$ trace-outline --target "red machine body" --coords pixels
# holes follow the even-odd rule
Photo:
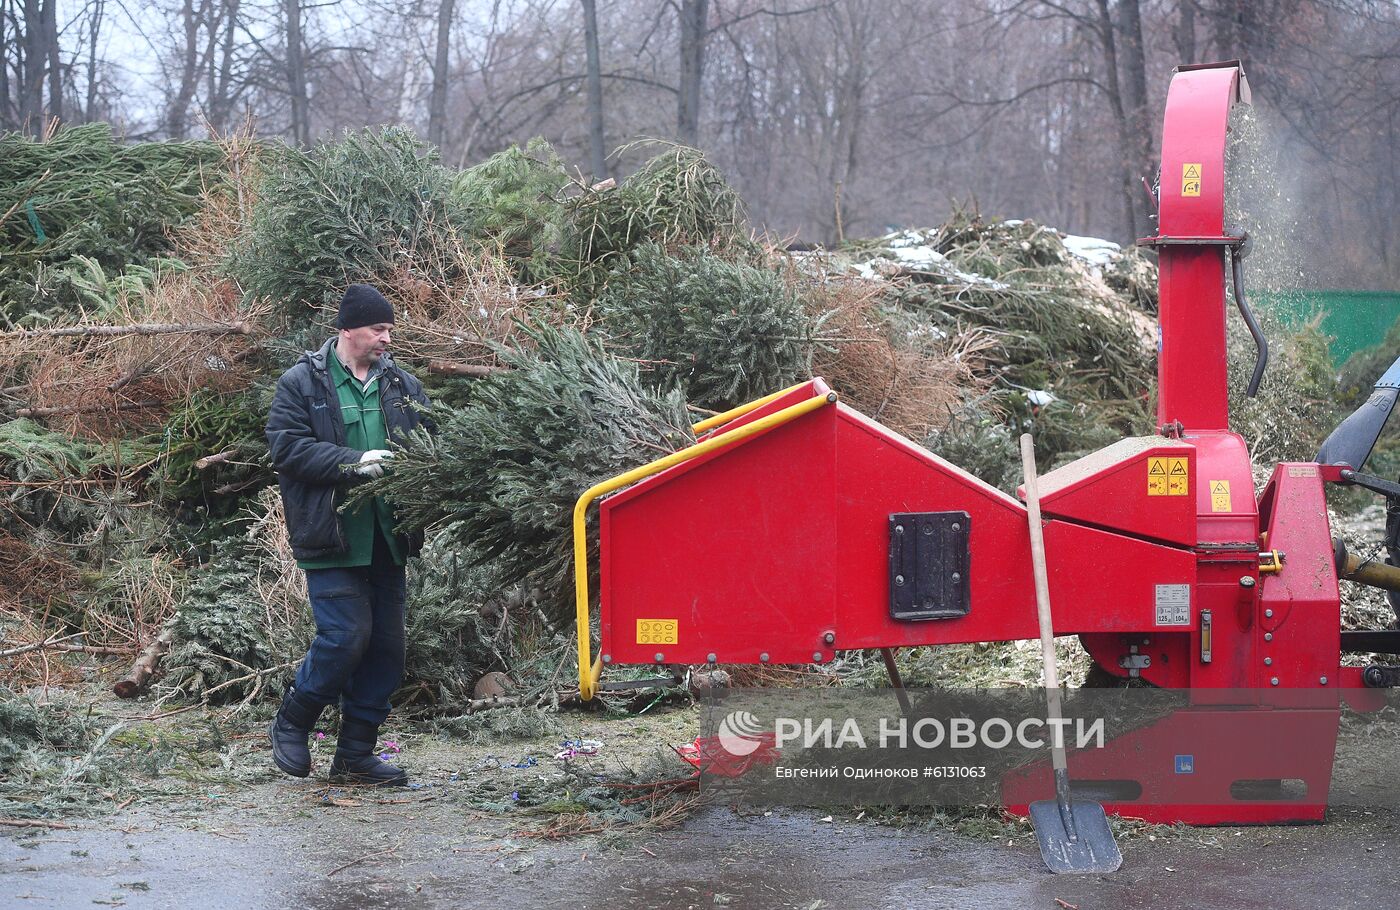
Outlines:
[[[1230,107],[1249,100],[1242,72],[1234,64],[1177,71],[1168,96],[1164,124],[1158,236],[1160,277],[1159,436],[1130,438],[1047,474],[1040,481],[1055,633],[1079,636],[1100,668],[1169,688],[1190,690],[1190,706],[1096,752],[1071,754],[1070,772],[1075,781],[1132,783],[1104,800],[1108,810],[1167,823],[1282,822],[1321,819],[1326,806],[1342,686],[1360,686],[1359,676],[1340,670],[1340,598],[1322,485],[1335,471],[1315,464],[1281,464],[1256,502],[1248,447],[1228,425],[1225,341],[1227,251],[1240,240],[1224,230],[1225,149]],[[1021,503],[839,402],[664,470],[600,502],[601,664],[828,663],[838,650],[1036,638],[1037,625],[1026,509]],[[932,618],[900,619],[892,606],[906,580],[896,567],[897,548],[918,554],[919,536],[965,542],[963,563],[943,567],[942,588],[907,606]],[[714,429],[714,440],[830,390],[816,378]],[[1031,767],[1003,781],[1004,802],[1015,812],[1048,791],[1049,767]],[[1239,794],[1239,781],[1299,780],[1303,794],[1261,799]],[[1185,778],[1143,760],[1181,752],[1187,743],[1201,772]]]

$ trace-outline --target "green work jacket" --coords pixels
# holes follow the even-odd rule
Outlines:
[[[336,389],[346,432],[346,447],[365,451],[387,448],[387,435],[379,388],[382,371],[378,365],[372,368],[363,384],[343,365],[333,349],[328,359],[330,374]],[[372,562],[375,533],[382,533],[397,566],[405,564],[404,556],[393,532],[394,523],[392,506],[382,497],[376,496],[371,503],[362,502],[353,507],[346,507],[342,515],[342,528],[348,548],[342,555],[315,560],[297,561],[301,569],[343,568],[367,566]]]

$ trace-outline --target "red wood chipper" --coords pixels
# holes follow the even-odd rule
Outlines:
[[[1268,350],[1240,284],[1243,238],[1225,228],[1225,159],[1231,108],[1250,100],[1238,63],[1178,68],[1165,107],[1156,235],[1140,242],[1158,251],[1160,292],[1157,435],[1125,439],[1039,478],[1055,635],[1078,635],[1100,672],[1186,692],[1186,706],[1101,748],[1072,756],[1074,780],[1131,784],[1104,802],[1109,811],[1169,823],[1276,823],[1321,820],[1327,804],[1342,701],[1374,708],[1378,689],[1400,684],[1396,667],[1343,667],[1342,651],[1397,653],[1397,631],[1341,632],[1339,578],[1400,589],[1400,568],[1360,563],[1333,542],[1324,495],[1326,484],[1356,484],[1375,490],[1400,514],[1400,486],[1360,472],[1400,390],[1400,361],[1383,376],[1370,400],[1330,435],[1314,463],[1280,463],[1257,499],[1247,443],[1229,428],[1226,358],[1227,279],[1233,279],[1235,303],[1260,348],[1249,392],[1257,390]],[[575,508],[580,688],[591,699],[607,665],[827,663],[838,649],[890,649],[908,646],[1034,639],[1038,634],[1026,508],[1018,501],[841,403],[818,378],[696,424],[697,445],[588,490]],[[584,519],[591,502],[599,503],[599,653],[592,653]],[[1298,793],[1241,799],[1241,781],[1301,781]],[[1024,813],[1031,781],[1011,775],[1001,785],[1007,808]],[[1183,736],[1193,742],[1194,775],[1169,767]]]

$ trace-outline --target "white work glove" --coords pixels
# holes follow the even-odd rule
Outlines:
[[[377,478],[384,474],[386,466],[385,462],[394,457],[390,450],[367,450],[361,457],[358,463],[353,469],[356,474],[370,478]]]

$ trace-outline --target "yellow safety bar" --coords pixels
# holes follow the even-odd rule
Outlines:
[[[714,428],[759,408],[777,399],[801,388],[808,383],[800,383],[705,419],[692,425],[692,432],[698,436]]]
[[[595,485],[578,498],[573,513],[573,525],[580,698],[585,701],[590,700],[596,692],[602,669],[601,654],[597,661],[591,660],[590,619],[586,530],[586,516],[589,505],[597,498],[667,469],[776,426],[787,423],[838,399],[836,392],[827,392],[783,409],[723,435],[701,442]],[[746,413],[791,391],[787,389],[697,424],[692,429],[698,433],[717,425],[714,421]]]

